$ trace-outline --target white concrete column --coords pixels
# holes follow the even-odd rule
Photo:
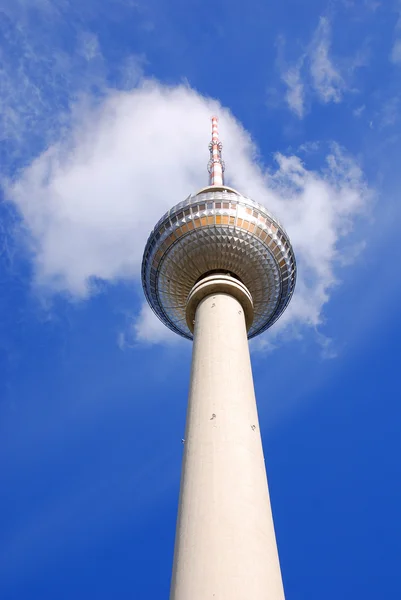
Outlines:
[[[194,342],[176,540],[170,600],[283,600],[284,596],[268,490],[254,390],[246,328],[252,310],[247,289],[239,282],[227,276],[212,275],[195,286],[188,303],[188,320],[195,314]]]

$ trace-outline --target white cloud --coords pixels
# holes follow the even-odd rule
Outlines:
[[[77,50],[80,55],[88,62],[93,60],[99,58],[103,61],[103,57],[99,47],[99,43],[97,37],[94,33],[87,31],[80,31],[78,34],[78,39]]]
[[[363,104],[353,110],[353,115],[358,118],[361,117],[362,113],[366,110],[366,106],[367,105]]]
[[[342,0],[342,4],[348,9],[357,9],[359,13],[361,10],[365,9],[370,12],[375,12],[382,4],[376,0]]]
[[[66,292],[74,297],[85,298],[93,291],[93,280],[97,278],[113,281],[123,278],[139,278],[141,258],[147,235],[164,211],[207,183],[206,165],[211,113],[219,113],[228,178],[227,183],[264,204],[282,220],[290,236],[297,256],[299,271],[296,292],[290,306],[275,328],[298,331],[299,326],[307,325],[314,328],[322,322],[322,310],[337,279],[336,269],[341,263],[341,238],[351,233],[354,217],[365,209],[369,194],[359,167],[335,145],[328,154],[325,168],[319,172],[308,170],[297,156],[276,155],[277,168],[269,172],[260,165],[256,147],[239,122],[217,102],[202,96],[185,86],[167,87],[156,82],[145,81],[132,92],[110,92],[104,102],[95,106],[89,101],[76,106],[70,133],[38,157],[21,175],[17,181],[8,183],[7,195],[20,212],[33,258],[36,285],[45,288],[51,293]],[[149,309],[143,308],[134,328],[137,338],[142,340],[165,341],[164,332]]]
[[[131,347],[139,342],[154,344],[164,343],[169,344],[177,344],[184,339],[178,336],[164,325],[156,316],[145,301],[142,306],[139,314],[131,318],[129,327],[119,333],[118,342],[121,349],[125,349],[127,347]]]
[[[398,8],[397,13],[398,11],[398,19],[395,28],[394,40],[392,48],[390,55],[390,61],[396,64],[401,64],[401,0],[398,0],[397,4]]]
[[[285,99],[289,107],[299,118],[303,118],[305,110],[305,86],[302,81],[301,72],[303,62],[302,58],[297,64],[283,72],[281,77],[287,87],[287,91],[285,95]]]
[[[333,64],[332,60],[329,55],[331,42],[331,35],[330,24],[327,18],[321,17],[312,41],[309,53],[310,61],[310,72],[314,89],[322,101],[326,103],[331,102],[337,103],[341,101],[343,93],[346,87],[344,80],[339,71]]]
[[[396,39],[393,45],[391,53],[391,61],[396,64],[397,64],[401,63],[401,39]]]
[[[382,129],[388,127],[394,126],[399,119],[399,106],[400,100],[398,96],[394,96],[385,101],[382,105],[380,109],[378,114],[379,120],[379,127]]]
[[[286,88],[284,99],[289,108],[301,120],[306,114],[308,105],[314,98],[325,104],[341,102],[345,93],[352,90],[350,83],[357,68],[366,66],[368,58],[366,50],[361,50],[352,57],[343,57],[338,61],[332,56],[331,47],[331,27],[329,19],[325,17],[321,17],[312,38],[296,62],[289,64],[283,58],[284,39],[280,37],[278,45],[279,51],[278,61],[281,79]]]
[[[96,92],[101,96],[106,80],[111,80],[119,88],[134,87],[140,78],[145,61],[143,56],[126,56],[114,64],[104,58],[96,32],[87,28],[100,13],[110,11],[121,19],[132,18],[132,13],[137,14],[137,9],[122,0],[105,0],[101,7],[92,0],[80,4],[80,17],[76,17],[74,8],[69,0],[5,0],[1,6],[0,33],[1,42],[0,55],[0,74],[1,84],[0,107],[0,148],[3,170],[11,170],[30,159],[33,148],[37,151],[48,146],[69,126],[70,107],[81,95]],[[67,13],[70,18],[66,27],[66,18]]]

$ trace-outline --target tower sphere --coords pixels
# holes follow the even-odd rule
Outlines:
[[[261,205],[227,186],[214,183],[171,208],[158,222],[148,238],[142,264],[142,282],[145,295],[152,309],[162,322],[173,331],[188,339],[193,337],[192,323],[187,321],[187,301],[192,289],[197,282],[208,275],[219,272],[229,274],[244,284],[251,294],[253,305],[253,320],[248,329],[248,338],[252,338],[269,328],[280,316],[288,305],[294,290],[296,278],[296,265],[294,253],[288,235],[277,219]],[[217,174],[221,182],[224,165]],[[218,158],[210,160],[219,166]],[[222,143],[218,142],[219,156]]]

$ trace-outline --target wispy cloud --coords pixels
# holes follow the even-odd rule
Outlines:
[[[364,11],[374,12],[381,6],[381,2],[377,0],[341,0],[344,7],[348,9],[355,9],[359,12]]]
[[[394,42],[391,53],[391,61],[396,64],[400,64],[401,62],[401,39],[396,39]]]
[[[366,105],[364,104],[363,104],[353,110],[353,115],[358,118],[362,116],[362,115],[366,109]]]
[[[397,5],[398,18],[395,29],[394,36],[394,40],[392,48],[390,55],[390,60],[395,64],[401,64],[401,0],[398,0]]]
[[[171,345],[175,345],[185,340],[179,337],[164,325],[155,315],[152,311],[147,302],[144,302],[139,313],[130,317],[128,326],[118,334],[118,345],[122,350],[136,346],[138,343],[153,344],[159,344],[163,343]]]
[[[326,17],[321,17],[318,26],[311,43],[309,51],[310,65],[310,71],[313,88],[319,97],[324,103],[333,102],[337,103],[341,101],[344,92],[346,88],[345,82],[338,69],[334,66],[332,58],[330,57],[331,35],[330,23]]]
[[[128,71],[131,85],[136,84],[142,73],[143,57],[127,57],[111,72],[109,62],[104,58],[96,31],[92,31],[82,24],[82,19],[70,19],[69,26],[65,28],[64,11],[73,11],[68,0],[53,2],[46,0],[4,0],[0,14],[0,36],[2,40],[0,54],[1,95],[0,100],[0,153],[3,171],[15,168],[29,160],[32,154],[44,149],[68,129],[71,108],[78,99],[86,94],[101,94],[107,80],[111,78],[118,86],[125,87]],[[95,8],[92,1],[85,3],[85,12]],[[105,0],[105,4],[118,6],[120,0]]]
[[[382,129],[387,127],[392,126],[399,121],[399,110],[400,100],[398,96],[393,96],[384,102],[379,111],[378,115],[379,123],[379,127]]]
[[[301,120],[307,112],[307,106],[314,98],[325,104],[341,102],[345,93],[351,89],[349,82],[357,68],[366,64],[365,52],[360,52],[354,58],[337,61],[331,52],[332,34],[330,20],[326,17],[321,17],[311,40],[295,63],[288,64],[283,57],[283,49],[284,41],[280,39],[278,61],[281,79],[286,88],[284,99],[288,107]]]
[[[285,100],[291,111],[295,113],[299,118],[303,118],[305,110],[305,85],[303,81],[301,72],[304,60],[301,58],[296,65],[292,66],[282,73],[282,80],[288,88],[285,95]]]

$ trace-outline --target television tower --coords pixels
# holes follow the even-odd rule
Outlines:
[[[172,208],[160,219],[147,240],[142,266],[142,279],[145,295],[152,309],[165,325],[178,334],[194,341],[187,417],[170,600],[283,600],[284,594],[268,489],[247,338],[252,338],[269,328],[280,316],[287,306],[293,293],[296,279],[296,262],[289,238],[280,223],[261,205],[224,184],[224,166],[217,118],[213,117],[209,167],[210,185]],[[273,377],[266,395],[279,393],[279,383]]]

